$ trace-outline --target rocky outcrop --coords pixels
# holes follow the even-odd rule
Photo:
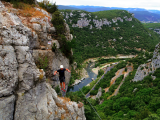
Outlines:
[[[80,73],[82,74],[80,75],[82,79],[83,78],[88,78],[89,76],[87,71],[83,68]]]
[[[84,113],[84,107],[81,102],[80,104],[71,101],[67,98],[62,98],[57,96],[57,94],[50,84],[46,83],[46,74],[52,73],[54,71],[58,69],[60,64],[64,64],[65,67],[69,68],[69,60],[60,52],[54,52],[44,49],[52,46],[47,42],[51,41],[55,41],[50,34],[54,34],[55,30],[47,21],[45,25],[44,23],[44,19],[48,20],[50,19],[44,18],[41,22],[41,19],[36,18],[32,18],[28,20],[38,20],[39,22],[35,23],[29,22],[27,25],[22,16],[17,16],[16,14],[12,14],[12,7],[10,13],[8,10],[0,1],[0,120],[29,120],[33,119],[42,120],[50,120],[63,119],[65,120],[70,119],[79,120],[86,119]],[[49,57],[49,66],[50,70],[49,73],[43,71],[43,69],[38,69],[35,62],[41,54]],[[66,77],[69,81],[70,75],[71,74],[67,74]],[[43,27],[41,26],[42,22],[44,25]],[[44,48],[41,46],[46,46]]]
[[[96,96],[96,98],[100,98],[102,95],[102,88],[100,87]]]
[[[36,87],[32,89],[30,89],[27,93],[23,94],[24,93],[18,93],[18,99],[16,103],[15,120],[27,119],[28,120],[34,119],[43,120],[47,120],[62,119],[66,120],[68,119],[72,119],[76,120],[76,118],[81,119],[85,119],[84,112],[84,107],[78,108],[78,104],[74,102],[65,100],[64,98],[60,98],[58,97],[56,92],[52,89],[50,85],[45,83],[46,82],[41,82],[43,83],[38,83]]]
[[[43,15],[43,17],[39,16],[33,17],[26,17],[19,15],[18,16],[12,13],[12,11],[16,11],[17,10],[13,8],[9,8],[10,12],[6,10],[9,9],[2,4],[3,10],[0,14],[0,18],[1,26],[4,29],[1,35],[4,36],[2,41],[1,41],[3,45],[11,44],[11,43],[15,45],[28,46],[26,47],[21,48],[19,47],[15,49],[26,49],[24,52],[27,50],[27,56],[29,52],[30,52],[33,57],[35,62],[37,63],[39,62],[39,58],[43,58],[47,57],[48,61],[48,67],[46,70],[46,77],[50,79],[53,79],[53,74],[55,70],[59,69],[60,64],[64,64],[65,68],[70,68],[69,62],[68,58],[60,53],[61,52],[56,53],[56,51],[52,53],[52,47],[54,43],[57,49],[61,47],[58,41],[54,36],[56,36],[56,31],[55,27],[51,24],[51,19],[52,15],[45,11],[45,10],[38,8],[35,7],[35,10],[40,11]],[[72,33],[71,35],[69,26],[65,22],[65,35],[67,39],[69,41],[73,39]],[[70,79],[70,74],[66,73],[66,84],[68,84]],[[11,28],[11,33],[7,31],[7,28],[11,26],[9,25],[12,24]],[[61,54],[60,56],[57,54]],[[18,33],[20,32],[21,34]],[[54,63],[57,62],[56,64]]]
[[[98,16],[95,16],[96,19],[87,19],[87,16],[91,17],[90,13],[85,13],[81,11],[77,11],[80,12],[79,15],[79,17],[76,24],[74,23],[73,22],[72,27],[77,27],[81,28],[85,27],[90,26],[90,30],[91,29],[95,28],[102,29],[103,26],[107,26],[111,27],[111,26],[114,22],[117,26],[119,24],[116,22],[121,21],[119,22],[128,21],[132,21],[133,18],[131,18],[135,16],[131,16],[129,19],[127,16],[122,17],[124,18],[118,17],[114,18],[110,20],[110,21],[105,18],[101,19],[97,19]],[[65,19],[70,21],[71,24],[72,22],[72,17],[76,15],[72,12],[74,11],[69,12],[71,13],[63,12],[62,13],[65,17]]]
[[[70,29],[68,25],[69,24],[64,23],[65,29],[65,36],[68,41],[71,41],[73,39],[73,35],[71,34],[70,33]]]
[[[153,55],[153,58],[150,60],[148,60],[148,63],[140,65],[137,70],[134,78],[133,81],[137,81],[135,82],[143,80],[143,78],[151,73],[155,73],[153,72],[158,68],[160,68],[160,43],[156,45]]]

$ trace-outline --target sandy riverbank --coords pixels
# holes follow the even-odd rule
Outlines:
[[[97,68],[93,68],[92,71],[97,75],[98,75],[98,71],[101,69],[98,67]]]
[[[116,63],[112,63],[108,64],[107,62],[105,65],[104,63],[102,67],[93,68],[92,71],[96,74],[98,75],[98,71],[101,69],[105,68],[111,65],[112,64],[116,64],[117,63],[118,65],[118,62],[114,62]]]
[[[122,55],[118,54],[117,56],[105,56],[94,58],[90,58],[85,60],[83,63],[90,62],[88,61],[94,62],[98,60],[99,58],[110,59],[124,58],[133,58],[137,56],[138,55]]]

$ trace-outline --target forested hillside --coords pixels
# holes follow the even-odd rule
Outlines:
[[[160,54],[160,44],[158,45],[157,45],[155,50],[153,54],[151,53],[145,52],[147,53],[140,54],[136,57],[126,61],[122,61],[108,72],[100,82],[96,85],[95,89],[91,91],[90,95],[96,95],[100,86],[102,89],[102,95],[100,98],[92,99],[94,98],[89,98],[90,103],[91,103],[96,110],[98,114],[99,115],[96,114],[84,96],[81,91],[78,91],[73,93],[69,93],[68,96],[69,97],[73,100],[78,101],[82,101],[85,105],[85,112],[87,120],[99,120],[98,115],[101,117],[102,120],[159,120],[160,118],[160,94],[159,96],[160,88],[160,58],[159,60]],[[116,75],[115,73],[122,69],[124,70],[123,74],[116,79],[114,84],[110,85],[111,81],[112,83],[112,78]],[[83,93],[86,94],[90,91],[96,80],[95,80],[88,86],[82,88]],[[135,81],[135,79],[137,75],[137,73],[140,73],[143,78],[142,80]],[[130,65],[133,69],[129,72],[129,67]],[[147,72],[146,71],[150,73],[145,73],[145,76],[143,76],[143,72]],[[114,94],[117,89],[118,89],[118,93]],[[105,89],[109,87],[108,91]],[[119,90],[118,86],[120,86]]]
[[[113,55],[114,56],[118,54],[123,54],[127,55],[132,54],[136,54],[141,52],[145,50],[149,51],[153,51],[154,50],[154,46],[159,42],[159,36],[151,31],[150,31],[141,24],[140,21],[134,18],[134,15],[124,10],[119,10],[103,11],[91,13],[90,12],[73,10],[64,10],[62,11],[61,11],[73,34],[73,40],[75,43],[73,50],[75,61],[79,63],[83,62],[85,59],[94,57],[105,56]]]
[[[160,26],[160,23],[145,23],[143,24],[146,28],[150,28],[157,29],[158,28],[159,30]]]

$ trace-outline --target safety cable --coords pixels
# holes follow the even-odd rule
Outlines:
[[[77,84],[79,88],[79,89],[82,93],[88,102],[95,112],[99,118],[101,120],[102,120],[95,109],[94,108],[86,97],[82,90],[81,89],[78,84]]]

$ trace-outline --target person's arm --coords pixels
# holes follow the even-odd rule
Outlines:
[[[56,75],[57,71],[56,72],[55,70],[54,75]]]
[[[72,72],[70,70],[66,68],[67,71],[70,72]]]

